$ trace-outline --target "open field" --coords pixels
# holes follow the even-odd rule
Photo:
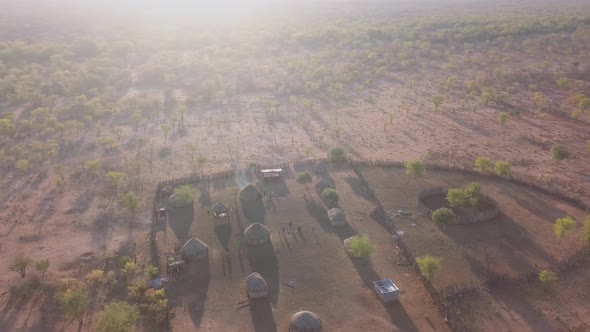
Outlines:
[[[325,209],[313,189],[313,204],[303,199],[304,187],[291,177],[274,190],[280,198],[246,214],[230,189],[254,180],[251,164],[273,164],[325,157],[338,147],[352,160],[422,161],[426,163],[472,169],[477,157],[509,162],[513,177],[566,193],[585,203],[590,201],[590,112],[590,5],[583,1],[405,1],[394,6],[388,3],[250,4],[232,8],[167,2],[166,8],[134,0],[111,6],[92,2],[25,0],[3,4],[0,16],[0,209],[0,284],[0,331],[99,331],[98,316],[114,300],[138,305],[137,331],[165,330],[167,318],[156,313],[170,311],[173,330],[285,330],[291,314],[304,307],[316,312],[332,330],[447,330],[447,324],[437,311],[413,266],[406,266],[388,231],[367,215],[374,205],[370,193],[374,192],[414,256],[433,254],[444,259],[431,284],[438,290],[485,279],[490,274],[518,274],[553,265],[586,245],[581,232],[586,213],[546,194],[505,181],[453,172],[430,171],[416,180],[400,169],[360,167],[369,188],[347,167],[331,167],[328,180],[337,188],[351,228],[337,231],[327,224]],[[587,262],[558,274],[560,279],[544,293],[539,282],[493,287],[487,292],[467,294],[461,309],[466,326],[490,330],[587,330],[588,303],[582,290],[590,286]],[[424,188],[461,186],[474,181],[481,182],[483,193],[497,200],[502,215],[487,223],[439,227],[421,216],[392,217],[400,209],[416,212],[416,194]],[[172,283],[157,307],[132,291],[135,282],[144,280],[158,261],[150,241],[154,235],[161,253],[169,253],[194,234],[211,246],[210,267],[194,266]],[[233,170],[240,176],[197,185],[194,209],[171,213],[169,222],[162,229],[152,224],[153,190],[161,181]],[[242,279],[251,271],[264,268],[273,288],[268,305],[252,308],[246,305]],[[383,306],[365,285],[376,277],[392,277],[404,291],[399,305]],[[258,252],[247,251],[240,232],[253,221],[263,221],[272,231],[272,247]],[[347,258],[341,240],[356,233],[369,235],[377,250],[365,264]],[[239,211],[225,228],[215,228],[206,208],[222,200]],[[68,290],[78,291],[88,300],[83,315],[67,316],[62,298]],[[554,221],[567,215],[574,217],[576,226],[559,241],[554,234]],[[10,265],[19,254],[32,260],[23,279]],[[303,228],[303,235],[278,235],[290,221]],[[97,283],[87,276],[101,269]],[[126,255],[135,262],[125,271]],[[295,289],[281,283],[296,280]],[[71,277],[81,283],[63,285]]]

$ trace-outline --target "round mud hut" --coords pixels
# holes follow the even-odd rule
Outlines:
[[[268,296],[268,286],[264,278],[257,272],[252,272],[246,279],[246,285],[248,298],[251,300],[257,299],[264,298]]]
[[[196,238],[191,238],[183,245],[180,251],[182,258],[186,261],[195,261],[209,258],[208,257],[209,247],[205,243],[200,240]]]
[[[290,321],[289,328],[289,332],[318,332],[322,331],[322,323],[318,316],[313,313],[309,311],[300,311],[292,316]]]
[[[262,195],[258,189],[253,184],[249,184],[242,188],[239,192],[240,200],[243,201],[254,201],[262,199]]]
[[[328,215],[332,226],[337,227],[342,227],[346,226],[346,216],[345,218],[344,210],[339,208],[333,208],[328,211]]]
[[[258,223],[254,223],[247,227],[244,232],[244,235],[246,242],[249,246],[261,246],[269,242],[270,242],[270,231],[267,227],[262,224]]]

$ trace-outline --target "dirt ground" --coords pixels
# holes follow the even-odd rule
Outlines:
[[[423,189],[435,187],[453,188],[462,187],[476,180],[482,187],[482,193],[496,200],[501,213],[498,217],[487,222],[465,225],[450,225],[440,228],[423,216],[402,217],[394,217],[393,221],[399,231],[403,232],[404,241],[417,257],[428,254],[441,257],[443,261],[440,271],[434,279],[434,286],[444,288],[454,284],[473,281],[484,278],[486,269],[499,274],[509,274],[529,272],[536,266],[547,267],[570,255],[583,245],[578,233],[574,231],[559,241],[555,237],[553,227],[555,219],[569,215],[578,220],[583,220],[584,212],[560,200],[541,192],[505,181],[498,181],[472,175],[466,175],[455,172],[430,171],[422,178],[417,179],[406,175],[403,169],[392,168],[388,169],[364,167],[362,172],[371,187],[381,199],[387,211],[391,213],[400,210],[416,212],[417,193]]]
[[[171,249],[189,237],[196,236],[211,247],[209,262],[200,264],[169,284],[168,294],[174,316],[172,324],[174,330],[247,331],[282,331],[287,329],[290,316],[301,309],[311,310],[320,317],[329,331],[357,331],[361,329],[373,331],[447,331],[446,326],[412,268],[395,264],[393,259],[394,249],[389,234],[366,214],[373,205],[367,199],[366,193],[358,192],[359,179],[349,169],[330,173],[331,181],[340,193],[340,205],[345,209],[350,227],[335,230],[330,224],[325,209],[314,190],[306,191],[304,186],[289,178],[283,183],[267,183],[263,185],[267,192],[276,192],[280,197],[271,201],[265,198],[254,214],[245,214],[240,201],[230,224],[215,226],[212,217],[207,215],[207,208],[219,200],[235,207],[234,196],[228,191],[234,180],[217,181],[208,188],[199,187],[200,193],[193,210],[170,216],[167,228],[158,234],[158,246]],[[369,260],[351,260],[343,250],[342,240],[358,233],[369,235],[378,250]],[[249,306],[244,289],[244,278],[253,271],[258,271],[267,279],[270,291],[269,300]],[[272,232],[272,245],[254,250],[243,243],[242,231],[253,221],[263,222]],[[382,304],[367,285],[381,278],[392,278],[403,292],[399,303],[387,305]],[[293,234],[280,235],[283,228],[288,229],[291,221]],[[290,288],[283,283],[293,281],[296,287]],[[226,255],[225,248],[231,253]]]

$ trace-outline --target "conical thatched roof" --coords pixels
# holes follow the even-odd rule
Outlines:
[[[262,224],[258,223],[254,223],[245,229],[244,234],[245,238],[248,243],[257,243],[262,244],[270,239],[270,231],[267,227]]]
[[[257,188],[252,184],[248,184],[238,192],[241,200],[246,201],[252,201],[260,199],[261,195],[261,194]]]
[[[255,272],[252,272],[246,279],[246,283],[249,291],[256,292],[262,292],[267,290],[268,286],[265,280],[259,273]]]
[[[343,210],[338,208],[333,208],[328,211],[328,215],[332,225],[337,226],[344,226],[346,223],[346,218]]]
[[[309,311],[301,311],[296,313],[292,316],[290,321],[290,325],[294,331],[316,332],[321,331],[322,327],[322,323],[318,316],[313,313]]]
[[[208,247],[205,243],[200,240],[196,238],[191,238],[182,246],[181,250],[181,254],[184,256],[188,256],[188,257],[201,255],[200,254],[205,251],[208,251]]]
[[[227,211],[230,209],[228,205],[224,203],[220,202],[218,203],[216,203],[211,209],[212,212],[217,213],[222,213]]]

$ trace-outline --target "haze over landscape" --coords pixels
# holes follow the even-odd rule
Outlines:
[[[590,4],[586,1],[491,1],[487,0],[311,1],[269,0],[235,1],[119,1],[25,0],[0,2],[0,179],[3,187],[0,202],[0,331],[541,331],[590,331],[589,281],[590,207]]]

